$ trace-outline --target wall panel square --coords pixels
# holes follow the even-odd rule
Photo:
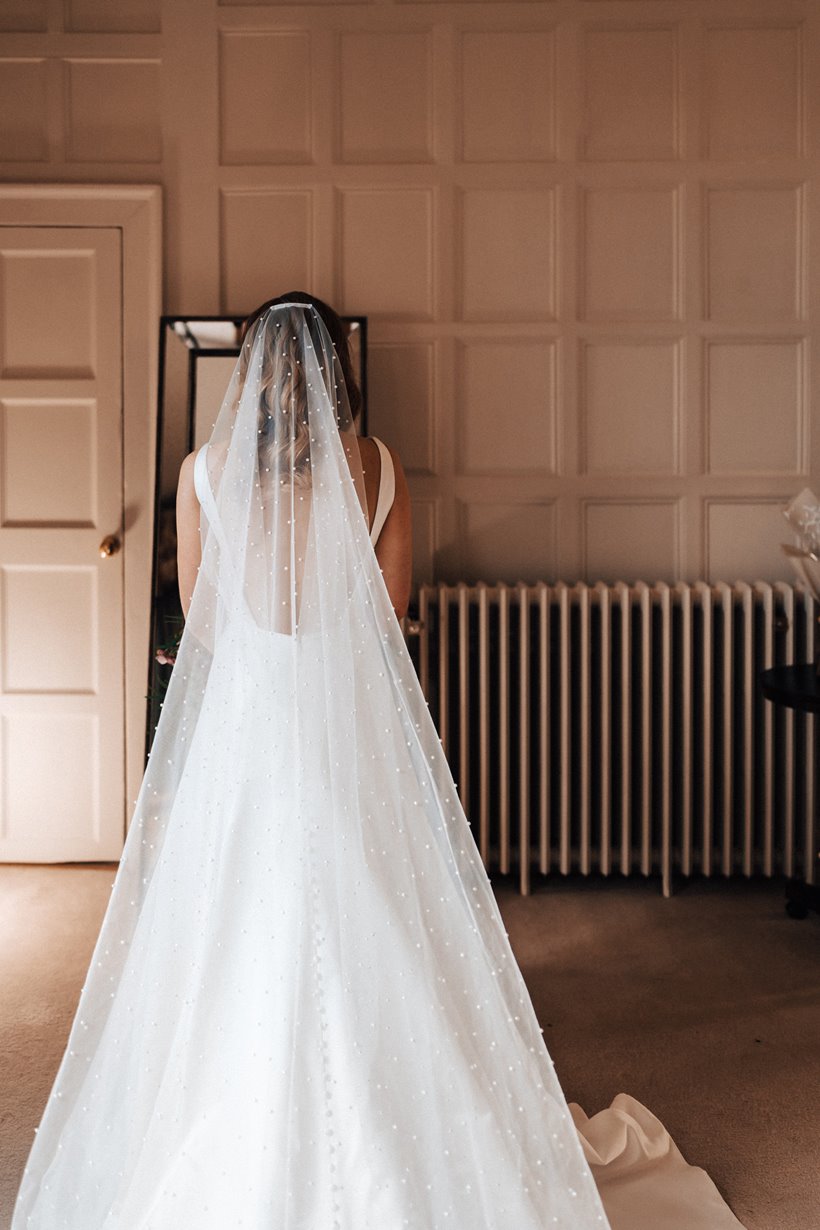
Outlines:
[[[806,469],[806,432],[803,377],[804,345],[799,339],[711,341],[707,343],[705,380],[707,431],[707,470],[713,474],[795,474]]]
[[[552,30],[532,31],[466,31],[461,36],[461,157],[467,161],[542,161],[555,159],[555,36]]]
[[[27,399],[3,398],[0,402],[0,525],[93,525],[96,521],[97,427],[97,405],[93,399]]]
[[[4,0],[0,5],[0,31],[29,33],[46,32],[48,27],[48,16],[49,0]]]
[[[312,214],[312,193],[308,190],[226,191],[222,194],[222,303],[224,312],[247,312],[266,300],[289,291],[309,289],[313,281]]]
[[[48,158],[46,63],[44,59],[31,58],[7,59],[0,59],[0,113],[2,120],[0,127],[0,158],[10,161],[38,162]]]
[[[712,582],[723,580],[731,582],[738,579],[767,581],[794,580],[792,568],[780,548],[780,543],[793,541],[781,511],[795,492],[791,491],[778,499],[718,499],[706,501],[704,521],[705,536],[704,555],[707,579]]]
[[[647,160],[673,159],[679,156],[678,73],[677,30],[673,27],[654,28],[592,28],[585,31],[583,43],[584,112],[582,125],[581,156],[591,160]]]
[[[282,7],[293,9],[293,0],[217,0],[218,7],[254,7],[263,8],[268,7],[274,9]],[[338,5],[348,7],[352,0],[300,0],[300,5],[308,6],[321,5],[331,7]],[[369,4],[374,4],[377,0],[356,0],[356,3],[365,6]]]
[[[339,300],[345,313],[391,316],[402,319],[432,319],[434,291],[433,226],[433,189],[373,188],[340,190],[338,200],[338,222],[340,238],[338,245]]]
[[[6,714],[0,720],[3,772],[0,782],[2,793],[2,814],[14,828],[7,835],[12,838],[43,830],[43,816],[59,816],[64,833],[77,834],[90,833],[98,842],[100,835],[100,805],[99,720],[95,715],[43,713]],[[43,772],[43,749],[48,749],[48,772]]]
[[[96,352],[97,269],[95,252],[91,249],[83,251],[73,239],[71,249],[60,251],[13,249],[0,250],[0,376],[7,378],[43,377],[50,378],[90,378],[95,374]]]
[[[798,25],[773,27],[713,28],[706,31],[706,74],[705,109],[707,153],[712,158],[788,157],[800,156],[803,151],[803,123],[802,30]]]
[[[624,581],[631,584],[638,580],[675,579],[680,578],[680,509],[676,500],[658,499],[635,500],[591,499],[584,502],[582,511],[584,566],[587,583]]]
[[[373,31],[341,34],[339,49],[339,105],[338,156],[340,161],[358,163],[380,162],[393,163],[430,161],[433,156],[432,91],[432,45],[428,31]]]
[[[463,579],[468,582],[486,581],[491,584],[501,579],[531,583],[555,578],[555,511],[552,501],[515,502],[493,501],[458,501],[458,517]]]
[[[674,340],[636,341],[589,341],[581,347],[581,379],[582,467],[591,474],[673,474],[679,472],[681,426],[680,343]]]
[[[72,161],[111,163],[158,163],[162,157],[162,140],[160,106],[160,61],[144,59],[90,59],[70,59],[65,62],[66,88],[67,160]]]
[[[679,189],[674,186],[643,187],[637,184],[630,187],[605,187],[584,189],[582,198],[581,273],[581,307],[583,316],[588,320],[671,319],[679,317],[681,309],[679,216]]]
[[[406,472],[430,475],[434,470],[434,344],[430,342],[417,343],[385,344],[371,345],[368,349],[368,412],[370,433],[382,437],[397,449]]]
[[[746,321],[796,320],[803,315],[803,282],[804,272],[802,234],[803,190],[797,185],[713,187],[706,190],[706,316],[711,319]]]
[[[470,342],[460,346],[456,422],[456,469],[463,474],[486,474],[537,473],[548,475],[556,472],[557,400],[556,347],[553,341],[528,340],[523,342]]]
[[[222,164],[285,163],[303,163],[311,161],[311,65],[310,34],[306,31],[232,31],[221,33],[219,44],[220,96],[220,156]]]
[[[75,32],[158,32],[161,28],[161,0],[65,0],[65,11],[66,29]]]
[[[97,690],[97,567],[8,567],[2,568],[2,688],[5,693],[81,692],[90,693]]]
[[[460,296],[462,315],[465,320],[553,320],[557,312],[556,211],[556,191],[551,188],[521,190],[511,189],[468,190],[460,194]]]

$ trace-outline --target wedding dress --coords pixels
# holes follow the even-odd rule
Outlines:
[[[295,303],[268,309],[247,335],[212,436],[196,458],[195,479],[201,506],[202,559],[179,652],[108,906],[64,1054],[28,1159],[11,1230],[592,1230],[727,1230],[739,1226],[703,1171],[687,1166],[650,1112],[625,1097],[589,1121],[565,1100],[384,585],[373,547],[392,500],[390,456],[380,443],[382,477],[374,525],[368,526],[361,462],[338,359],[316,309]]]

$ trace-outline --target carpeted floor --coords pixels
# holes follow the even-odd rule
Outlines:
[[[621,1090],[632,1094],[660,1117],[689,1161],[706,1168],[747,1230],[820,1230],[820,918],[794,922],[784,914],[781,887],[767,882],[697,882],[683,886],[671,900],[662,900],[656,882],[559,880],[523,899],[511,887],[496,886],[502,911],[567,1097],[593,1114]],[[4,866],[0,872],[0,1226],[6,1229],[25,1157],[57,1067],[116,868]]]

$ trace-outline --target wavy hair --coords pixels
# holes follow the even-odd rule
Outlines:
[[[266,332],[262,363],[258,412],[258,432],[260,463],[271,469],[278,469],[285,458],[298,485],[308,485],[310,481],[310,437],[305,374],[297,358],[291,317],[289,313],[277,322],[277,328]],[[240,333],[240,377],[243,385],[250,354],[249,346],[242,344],[248,332],[269,309],[290,302],[313,306],[327,328],[335,351],[333,376],[342,378],[352,419],[358,415],[361,405],[361,393],[353,371],[345,326],[338,314],[325,302],[304,292],[294,291],[267,301],[255,309],[244,321]],[[321,342],[308,312],[308,325],[316,345]]]

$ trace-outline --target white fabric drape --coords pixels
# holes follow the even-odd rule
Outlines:
[[[743,1230],[742,1225],[722,1198],[713,1181],[702,1168],[688,1164],[665,1127],[651,1111],[628,1094],[619,1093],[610,1106],[589,1118],[576,1103],[570,1103],[570,1110],[602,1197],[612,1230]]]
[[[202,464],[203,557],[186,627],[116,879],[63,1058],[23,1178],[12,1230],[199,1230],[606,1230],[606,1216],[388,597],[367,530],[361,467],[340,366],[317,311],[295,303],[269,309],[248,335]]]

